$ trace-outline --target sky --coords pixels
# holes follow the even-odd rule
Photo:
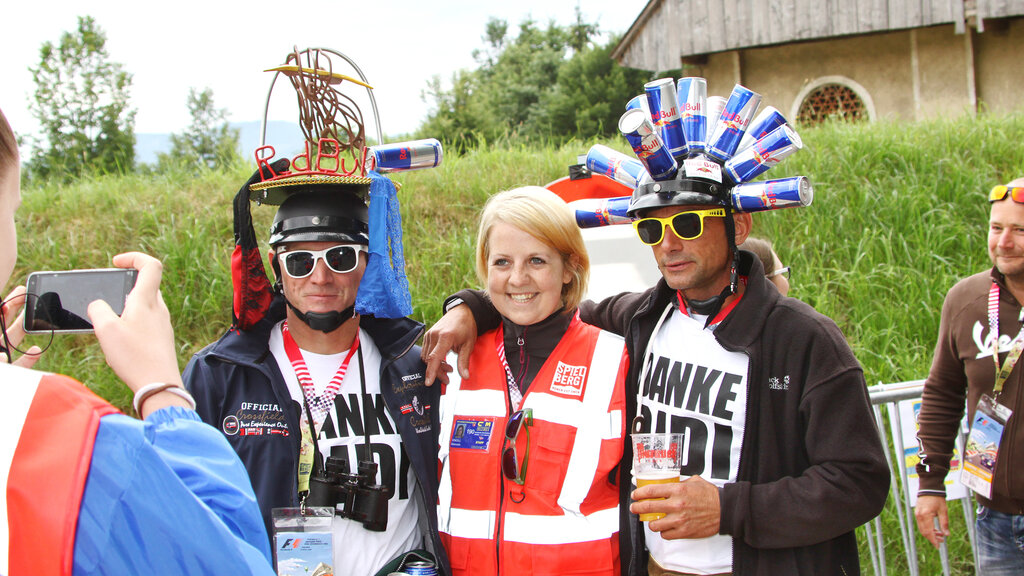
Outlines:
[[[131,104],[136,110],[136,133],[181,133],[190,120],[186,104],[190,89],[212,89],[215,107],[226,109],[229,122],[261,121],[267,108],[269,120],[297,121],[294,90],[281,77],[267,100],[274,74],[263,70],[283,63],[292,48],[331,48],[353,59],[372,86],[384,135],[410,133],[426,118],[430,108],[420,95],[434,74],[446,82],[456,70],[476,68],[472,50],[482,48],[486,22],[491,16],[506,20],[512,33],[528,17],[544,25],[552,20],[561,25],[572,23],[577,0],[516,0],[501,2],[474,0],[348,0],[291,2],[199,0],[148,2],[114,0],[11,1],[4,7],[6,28],[0,36],[0,107],[18,134],[35,134],[39,126],[28,109],[35,87],[29,68],[39,66],[40,48],[46,40],[58,45],[62,33],[76,30],[78,16],[91,15],[106,35],[106,47],[111,61],[121,63],[132,76]],[[597,23],[603,33],[625,33],[646,5],[648,0],[578,0],[585,21]],[[359,104],[365,117],[374,117],[368,101]],[[335,70],[357,77],[352,69],[339,69]],[[368,132],[373,135],[372,120],[367,121]]]

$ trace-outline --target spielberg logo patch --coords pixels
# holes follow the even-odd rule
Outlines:
[[[551,392],[567,395],[580,397],[582,396],[587,370],[587,366],[577,366],[569,365],[559,361],[550,388]]]

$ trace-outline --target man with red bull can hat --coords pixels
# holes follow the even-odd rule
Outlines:
[[[643,293],[623,293],[598,303],[583,302],[580,319],[624,336],[631,361],[626,421],[634,421],[633,431],[684,433],[686,439],[679,483],[653,484],[632,490],[630,445],[620,467],[620,542],[624,575],[694,574],[785,575],[856,574],[860,572],[855,529],[880,513],[889,490],[889,472],[870,407],[863,372],[836,323],[797,299],[782,296],[765,276],[762,264],[754,254],[737,248],[753,229],[751,214],[733,211],[732,191],[719,170],[697,171],[697,163],[685,162],[674,179],[644,183],[634,190],[628,211],[640,240],[651,246],[663,278]],[[492,309],[478,292],[463,290],[446,303],[447,314],[426,334],[423,349],[428,382],[438,374],[448,350],[459,350],[459,371],[466,375],[467,343],[496,323]],[[662,513],[664,518],[640,523],[639,514]]]

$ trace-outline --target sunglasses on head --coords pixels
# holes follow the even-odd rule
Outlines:
[[[726,217],[725,208],[714,208],[681,212],[665,218],[648,217],[633,221],[634,228],[639,238],[644,244],[653,246],[658,244],[663,240],[666,228],[670,226],[675,234],[682,240],[693,240],[699,238],[703,232],[704,217]]]
[[[782,276],[788,280],[791,275],[791,266],[786,266],[778,269],[766,275],[767,278],[771,278],[777,276]]]
[[[505,434],[506,446],[502,452],[501,465],[503,476],[521,485],[525,484],[525,478],[529,453],[529,427],[532,423],[532,409],[528,409],[515,411],[507,422]],[[516,440],[520,431],[526,428],[526,440],[527,444],[525,456],[520,465],[516,449]]]
[[[338,245],[321,250],[308,250],[300,249],[279,253],[285,272],[291,277],[297,279],[308,277],[313,273],[317,260],[322,259],[330,270],[336,273],[347,273],[353,271],[359,264],[359,252],[367,250],[365,246],[351,244],[353,245]]]
[[[1002,200],[1009,195],[1015,202],[1024,204],[1024,187],[1012,187],[1004,185],[999,185],[992,188],[989,194],[989,202],[992,203],[996,201]]]

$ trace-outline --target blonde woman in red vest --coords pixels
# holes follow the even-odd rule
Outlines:
[[[439,525],[454,575],[545,574],[613,575],[619,573],[619,501],[616,469],[623,451],[625,380],[628,364],[623,339],[580,321],[576,309],[586,289],[590,262],[570,208],[556,195],[540,187],[525,187],[496,194],[486,204],[481,215],[476,254],[477,273],[504,322],[497,329],[479,336],[470,360],[469,379],[452,373],[441,400]]]

